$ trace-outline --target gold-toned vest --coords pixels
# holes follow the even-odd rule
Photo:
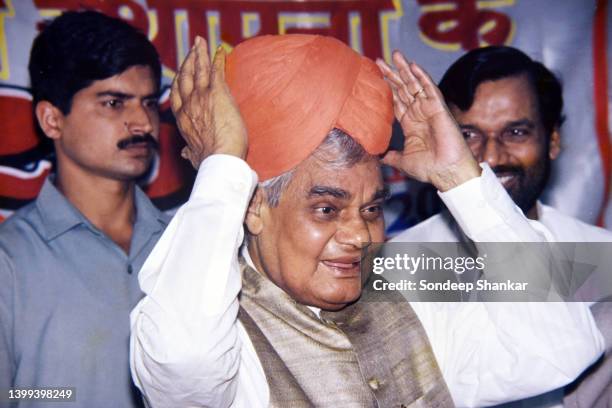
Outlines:
[[[409,304],[404,301],[382,302],[365,299],[366,294],[357,302],[338,312],[321,312],[320,318],[309,308],[296,302],[268,279],[250,267],[243,265],[243,288],[241,293],[239,318],[251,339],[264,370],[270,390],[270,406],[282,408],[295,407],[454,407],[453,403],[422,326]]]

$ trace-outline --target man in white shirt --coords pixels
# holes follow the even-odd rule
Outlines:
[[[537,201],[548,182],[552,161],[558,157],[561,148],[560,131],[563,121],[562,109],[563,105],[561,82],[546,67],[515,48],[491,46],[470,51],[451,65],[440,82],[440,89],[462,131],[466,141],[476,159],[489,165],[517,205],[532,220],[532,225],[544,234],[550,242],[611,242],[611,232],[585,223]],[[449,212],[444,211],[393,237],[394,242],[456,242],[468,239]],[[573,385],[565,401],[567,406],[575,406],[579,400],[581,406],[603,406],[612,403],[610,370],[612,362],[607,362],[590,374],[582,387]],[[524,402],[519,406],[538,407],[561,406],[562,389]],[[611,329],[609,304],[596,305],[595,313],[598,324],[604,333]],[[584,300],[597,300],[592,290],[594,285],[588,280],[579,293]]]
[[[395,72],[382,61],[377,62],[392,88],[388,89],[375,65],[332,38],[298,35],[257,37],[234,48],[225,68],[223,50],[218,51],[211,68],[203,39],[199,39],[181,69],[172,94],[173,111],[189,147],[183,153],[200,170],[190,200],[178,212],[141,271],[140,283],[147,296],[132,312],[131,364],[134,380],[152,406],[228,406],[237,407],[296,406],[480,406],[533,395],[571,381],[600,354],[603,342],[585,305],[552,303],[548,309],[532,308],[529,303],[468,305],[358,301],[362,285],[360,266],[363,248],[383,239],[384,223],[380,206],[384,193],[377,154],[385,149],[390,137],[390,102],[407,138],[403,151],[385,154],[384,161],[436,187],[472,238],[486,240],[498,234],[524,241],[543,239],[514,206],[487,166],[479,169],[431,79],[416,64],[408,64],[399,53],[394,53]],[[249,233],[239,261],[243,219]],[[258,175],[260,184],[252,197]],[[479,207],[479,217],[470,214]]]
[[[552,162],[561,152],[560,129],[564,119],[562,114],[563,102],[561,84],[552,72],[517,49],[504,46],[491,46],[470,51],[451,65],[440,82],[440,89],[474,156],[478,161],[487,163],[507,190],[510,196],[529,219],[539,221],[550,235],[551,240],[563,242],[607,242],[612,240],[612,235],[609,231],[586,224],[538,201],[548,181]],[[399,234],[394,241],[457,241],[462,235],[448,214],[441,213]]]

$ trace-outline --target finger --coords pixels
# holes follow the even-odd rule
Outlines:
[[[225,73],[225,66],[226,56],[224,48],[220,45],[216,50],[213,62],[212,75],[211,74],[212,80],[212,86],[214,87],[225,84],[225,79],[224,81]]]
[[[408,92],[404,86],[397,91],[399,99],[405,104],[408,105],[412,104],[415,100],[415,97]]]
[[[414,99],[406,87],[403,80],[400,77],[397,72],[393,70],[382,60],[378,59],[376,62],[383,72],[383,74],[389,81],[391,87],[397,89],[401,100],[406,104],[412,103]]]
[[[395,117],[399,122],[407,110],[407,104],[404,103],[398,95],[397,89],[393,88],[392,89],[393,103]]]
[[[421,87],[416,78],[410,71],[410,66],[408,62],[403,55],[398,51],[394,51],[393,56],[393,60],[398,70],[398,73],[404,85],[405,91],[412,96],[412,100],[414,100],[415,96]]]
[[[195,86],[199,89],[203,89],[207,88],[209,84],[210,70],[210,61],[207,48],[207,44],[205,40],[200,36],[196,36],[195,43],[194,47],[195,47],[196,58],[195,63]]]
[[[425,92],[423,92],[424,88],[419,80],[409,68],[402,68],[399,72],[400,76],[406,85],[406,87],[411,96],[415,98],[420,97],[425,97],[427,96]]]
[[[426,71],[422,69],[419,65],[413,62],[410,66],[411,71],[423,87],[426,94],[432,97],[437,96],[441,99],[443,99],[438,87],[435,84],[433,80]]]
[[[391,83],[397,87],[401,87],[403,86],[403,82],[402,80],[396,71],[395,71],[387,64],[383,61],[379,59],[376,62],[383,72],[383,74]]]
[[[181,98],[184,99],[192,93],[194,84],[195,66],[195,61],[196,57],[195,46],[190,49],[190,50],[186,58],[182,64],[178,73],[178,87],[180,94]]]
[[[414,98],[420,97],[424,98],[427,96],[422,85],[418,79],[411,70],[411,65],[399,51],[394,51],[393,56],[393,60],[399,72],[399,75],[405,85],[408,93]]]
[[[185,146],[181,151],[181,157],[187,160],[190,160],[190,150],[188,146]]]
[[[179,93],[178,84],[178,74],[173,81],[171,89],[170,98],[171,108],[174,114],[176,115],[179,110],[181,109],[182,105],[182,101],[181,97]]]
[[[398,70],[404,69],[408,69],[409,68],[409,64],[408,62],[402,53],[396,50],[394,50],[392,54],[392,59],[394,63]]]
[[[395,97],[406,105],[410,105],[414,100],[414,97],[408,93],[404,86],[398,87],[395,83],[391,82],[389,82],[390,87]]]
[[[391,67],[383,60],[381,58],[377,58],[375,62],[385,76],[388,74],[386,73],[392,73],[393,71]]]

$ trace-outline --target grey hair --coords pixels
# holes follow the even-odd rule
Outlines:
[[[326,164],[336,168],[347,168],[373,157],[354,139],[340,129],[334,128],[328,134],[319,146],[315,150],[312,154],[316,159]],[[295,168],[280,175],[259,183],[259,187],[265,191],[267,201],[269,206],[274,207],[278,206],[282,194],[289,184],[292,178]]]

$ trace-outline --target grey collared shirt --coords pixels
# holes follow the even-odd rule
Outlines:
[[[36,201],[18,211],[0,226],[0,397],[8,388],[73,387],[76,392],[76,402],[52,403],[53,407],[124,407],[141,406],[141,399],[131,381],[129,367],[129,313],[142,296],[137,277],[139,270],[169,221],[169,217],[157,210],[141,190],[136,188],[136,217],[129,255],[93,225],[47,180]],[[49,402],[22,402],[19,406],[48,406]],[[0,401],[0,408],[8,405],[5,399]]]

